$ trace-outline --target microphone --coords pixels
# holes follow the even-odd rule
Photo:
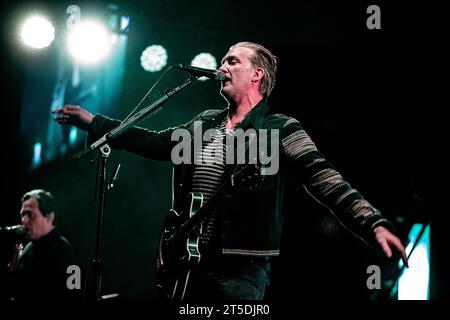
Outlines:
[[[188,72],[192,75],[196,77],[201,77],[203,76],[213,80],[219,81],[223,81],[227,80],[227,77],[221,71],[217,70],[200,68],[181,64],[175,64],[174,67],[181,70]]]
[[[16,225],[10,226],[0,227],[0,233],[10,233],[23,234],[25,231],[25,229],[23,225],[21,224]]]

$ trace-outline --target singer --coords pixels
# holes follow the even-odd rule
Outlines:
[[[72,301],[81,297],[79,290],[69,290],[66,284],[67,276],[67,266],[75,264],[73,248],[67,239],[62,236],[55,224],[56,214],[56,201],[50,192],[40,189],[36,189],[25,193],[22,198],[21,217],[24,233],[29,241],[18,258],[16,265],[7,281],[8,299],[25,302],[36,301]]]
[[[195,139],[197,129],[213,132],[211,140],[202,142],[199,155],[204,161],[178,164],[174,166],[173,194],[176,198],[164,224],[159,249],[157,286],[162,297],[174,300],[196,301],[263,300],[270,275],[270,258],[279,255],[281,233],[284,219],[284,202],[298,198],[296,186],[303,186],[317,199],[330,208],[347,227],[371,245],[381,248],[387,257],[391,257],[394,252],[399,253],[407,264],[404,248],[398,237],[393,234],[390,222],[357,191],[351,187],[318,150],[315,144],[297,119],[281,114],[273,114],[268,104],[268,99],[275,85],[277,69],[277,57],[264,46],[250,42],[240,42],[230,47],[222,60],[219,70],[224,76],[221,85],[220,93],[227,103],[226,107],[219,110],[207,110],[188,123],[178,127],[188,130]],[[172,141],[171,136],[178,130],[173,128],[157,132],[134,126],[110,144],[114,148],[124,149],[151,159],[171,161],[172,151],[177,141]],[[54,111],[58,124],[74,125],[89,132],[89,139],[99,138],[117,125],[118,121],[99,114],[94,115],[79,106],[67,105]],[[271,175],[265,173],[265,150],[256,149],[255,157],[240,163],[239,156],[248,154],[255,145],[251,144],[268,131],[279,136],[278,154],[279,170]],[[234,155],[234,163],[227,162],[227,140],[234,139],[238,132],[248,133],[249,139],[237,140],[242,146],[243,153]],[[211,160],[211,154],[221,154],[223,161]],[[219,76],[214,72],[196,74],[200,76],[208,75],[214,79]],[[200,120],[201,126],[193,125]],[[307,213],[295,212],[301,216]]]

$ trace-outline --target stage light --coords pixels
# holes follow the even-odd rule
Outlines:
[[[42,144],[40,143],[35,143],[34,146],[34,152],[32,162],[32,168],[36,168],[37,167],[41,164],[42,160],[41,156],[42,152]]]
[[[76,143],[77,139],[77,134],[78,132],[76,127],[72,126],[70,130],[69,139],[69,143],[70,145],[74,145]]]
[[[155,72],[159,71],[167,65],[168,55],[166,50],[163,46],[155,44],[147,47],[142,53],[140,59],[141,65],[144,70],[150,72]]]
[[[127,32],[129,28],[130,20],[131,19],[127,16],[121,16],[120,19],[120,31],[123,32]]]
[[[114,39],[114,35],[108,31],[107,27],[99,22],[91,20],[87,20],[76,24],[70,29],[66,40],[66,44],[69,52],[76,61],[81,64],[90,65],[100,62],[108,56],[115,42]]]
[[[208,53],[201,53],[197,55],[196,55],[191,62],[191,66],[210,69],[216,69],[217,67],[217,62],[215,58],[212,54]],[[197,80],[199,80],[203,81],[209,79],[206,77],[201,77]]]
[[[55,37],[55,29],[51,22],[45,18],[41,16],[34,16],[27,19],[22,26],[20,33],[20,37],[25,44],[33,48],[40,49],[47,47],[51,44]]]
[[[405,250],[408,255],[413,249],[413,251],[409,258],[409,268],[405,269],[401,275],[398,282],[398,300],[429,300],[429,284],[430,262],[430,225],[414,224],[411,229],[409,236],[410,243],[408,245]],[[401,259],[399,265],[400,268],[404,265]],[[412,247],[414,243],[416,247]]]

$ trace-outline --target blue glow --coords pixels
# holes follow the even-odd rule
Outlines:
[[[34,146],[34,151],[32,163],[32,167],[34,168],[38,167],[41,163],[42,162],[41,158],[42,144],[40,143],[35,143]]]
[[[78,132],[76,127],[72,127],[70,131],[69,138],[69,144],[72,145],[76,143],[77,139],[77,132]]]
[[[429,285],[430,263],[430,226],[426,224],[425,229],[409,259],[409,268],[405,269],[399,279],[398,286],[398,300],[429,300]],[[423,224],[414,224],[411,229],[409,236],[410,242],[406,248],[407,256],[411,252],[413,244],[418,238],[419,234],[423,227]],[[403,263],[400,259],[399,266],[402,267]]]
[[[127,16],[122,16],[120,20],[120,31],[124,31],[128,29],[130,21],[130,18]]]
[[[62,143],[59,147],[59,151],[61,155],[65,154],[67,151],[67,145],[66,143]]]
[[[59,38],[53,51],[34,57],[28,61],[24,73],[24,87],[22,91],[22,106],[20,122],[20,137],[19,150],[26,160],[26,168],[34,169],[52,161],[58,157],[64,155],[67,151],[82,147],[84,140],[83,132],[69,126],[61,126],[54,121],[50,112],[68,103],[79,104],[94,114],[102,110],[106,112],[113,112],[119,109],[125,71],[126,50],[128,39],[126,34],[113,35],[117,38],[110,56],[102,66],[95,67],[73,64],[73,60],[68,57],[63,37]],[[35,142],[40,142],[40,146],[35,146]]]

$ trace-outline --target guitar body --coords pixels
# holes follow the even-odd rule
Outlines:
[[[186,221],[194,216],[203,205],[203,195],[198,192],[192,192],[188,196],[180,214],[173,210],[169,211],[164,220],[159,242],[157,268],[157,286],[160,295],[167,299],[177,301],[183,301],[189,282],[190,271],[200,263],[201,257],[199,250],[199,240],[201,233],[201,224],[189,231],[187,235],[178,235],[177,233]]]
[[[255,190],[259,186],[263,186],[265,177],[260,172],[260,166],[256,165],[244,165],[233,173],[219,188],[211,198],[205,203],[203,203],[203,195],[198,192],[190,192],[180,214],[173,210],[169,211],[164,221],[159,243],[157,265],[157,282],[158,294],[166,299],[177,301],[183,300],[187,289],[191,270],[200,263],[201,257],[199,250],[199,240],[201,233],[201,225],[208,215],[212,213],[231,187],[238,185],[244,185],[250,190]]]

